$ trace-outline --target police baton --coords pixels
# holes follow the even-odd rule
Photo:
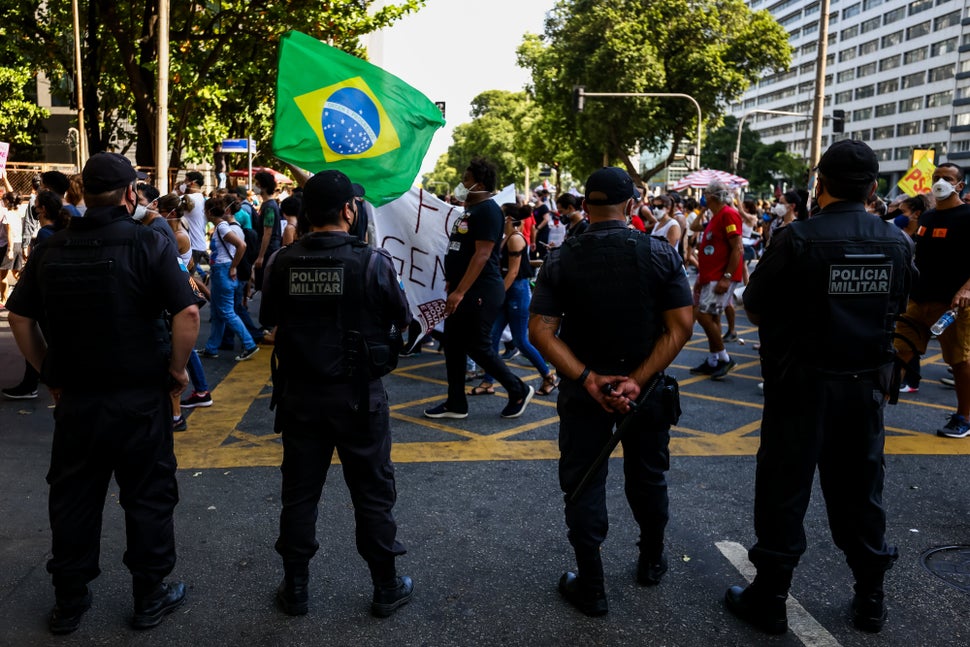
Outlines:
[[[568,503],[575,503],[604,463],[610,456],[624,436],[632,427],[632,423],[640,407],[652,393],[662,379],[662,373],[657,373],[652,379],[645,391],[642,392],[636,401],[628,400],[630,410],[584,475],[579,484],[569,496]],[[609,392],[613,390],[613,385],[606,385],[603,390]]]

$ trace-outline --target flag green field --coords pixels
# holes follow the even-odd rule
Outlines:
[[[392,201],[411,188],[435,131],[445,123],[440,110],[423,94],[397,77],[369,63],[299,32],[291,31],[282,36],[279,54],[273,151],[280,159],[313,172],[329,169],[338,169],[365,188],[367,200],[377,207]]]

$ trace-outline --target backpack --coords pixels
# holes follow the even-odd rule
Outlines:
[[[253,272],[253,265],[259,253],[260,242],[257,233],[251,228],[239,228],[242,229],[244,241],[247,246],[242,259],[237,267],[237,276],[240,281],[248,281],[252,278]]]

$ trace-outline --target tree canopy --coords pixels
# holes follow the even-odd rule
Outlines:
[[[385,27],[425,4],[425,0],[402,0],[369,13],[373,0],[340,1],[300,0],[222,0],[215,2],[171,1],[169,123],[172,164],[209,158],[215,143],[226,137],[253,136],[259,149],[268,151],[272,127],[275,70],[279,36],[294,28],[358,56],[364,54],[357,37]],[[86,128],[91,153],[115,147],[123,151],[137,142],[136,162],[148,166],[154,165],[158,28],[158,0],[137,0],[121,3],[111,0],[81,1],[82,71]],[[73,38],[71,3],[34,0],[0,0],[4,20],[4,40],[15,39],[19,52],[18,66],[29,71],[42,70],[51,78],[53,87],[70,86],[61,80],[73,77]]]
[[[543,110],[535,129],[547,148],[558,151],[575,174],[586,174],[605,163],[618,163],[639,180],[639,174],[633,155],[636,150],[671,151],[670,157],[656,168],[644,172],[649,177],[671,162],[682,141],[692,139],[697,127],[697,113],[687,100],[676,98],[589,98],[580,114],[573,110],[573,87],[580,84],[589,92],[688,93],[699,103],[706,124],[717,124],[726,105],[736,100],[766,70],[781,71],[789,66],[791,53],[787,32],[765,10],[753,12],[740,0],[559,0],[547,18],[544,35],[527,35],[518,51],[519,63],[532,71],[531,93]]]

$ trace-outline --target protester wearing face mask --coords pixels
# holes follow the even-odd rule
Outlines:
[[[963,203],[959,195],[965,187],[965,173],[957,164],[945,163],[937,167],[933,174],[932,192],[937,205],[920,216],[913,238],[915,245],[915,262],[920,274],[913,283],[906,315],[897,322],[896,333],[912,343],[920,354],[924,353],[931,335],[930,328],[945,312],[953,308],[959,308],[956,320],[938,336],[944,362],[952,367],[957,399],[956,411],[937,432],[940,437],[963,438],[970,435],[970,306],[970,266],[965,261],[965,255],[970,246],[970,206]],[[915,351],[905,340],[895,339],[898,358],[904,363],[912,362]]]
[[[679,249],[680,240],[682,234],[680,226],[673,216],[672,212],[673,202],[669,196],[665,195],[657,195],[652,200],[652,213],[656,222],[650,234],[655,237],[663,238],[672,245],[675,249]]]

